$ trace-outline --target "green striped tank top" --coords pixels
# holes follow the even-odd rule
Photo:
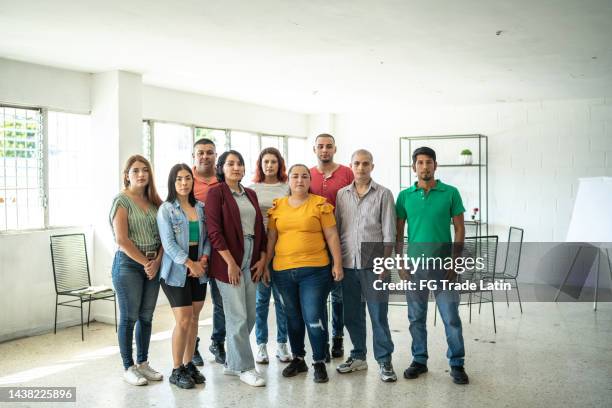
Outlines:
[[[157,208],[151,203],[147,211],[143,211],[129,196],[122,192],[115,197],[112,204],[109,216],[109,220],[112,230],[112,223],[118,208],[122,207],[126,209],[128,213],[128,237],[135,245],[140,250],[144,253],[148,251],[155,251],[160,247],[161,243],[157,225]]]

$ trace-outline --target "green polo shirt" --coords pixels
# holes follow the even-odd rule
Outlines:
[[[407,220],[408,226],[408,243],[418,242],[423,243],[451,243],[451,237],[450,227],[452,217],[462,214],[465,210],[458,190],[454,187],[443,183],[436,179],[436,186],[426,194],[424,190],[417,186],[417,182],[411,187],[400,192],[396,202],[396,213],[398,218]]]

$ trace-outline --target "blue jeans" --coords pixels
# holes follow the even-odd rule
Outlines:
[[[465,353],[461,321],[458,308],[460,299],[459,291],[436,289],[434,295],[441,318],[444,324],[448,348],[447,355],[450,366],[463,366]],[[411,350],[414,361],[423,364],[427,364],[428,357],[426,320],[428,307],[429,289],[407,291],[409,328],[412,338]],[[411,279],[419,288],[419,279],[437,280],[430,275],[417,272]],[[438,281],[438,288],[442,285]]]
[[[343,305],[342,283],[334,281],[332,276],[332,282],[330,291],[332,318],[332,337],[343,337],[344,322]],[[328,311],[326,307],[325,314],[325,323],[327,336],[326,343],[329,344],[329,328],[328,330],[329,320]],[[328,254],[332,266],[333,264],[333,258],[328,248]]]
[[[344,277],[342,281],[343,293],[344,317],[345,324],[350,336],[353,347],[351,358],[365,360],[367,351],[366,344],[366,320],[365,313],[366,303],[369,312],[373,334],[373,344],[374,356],[378,363],[390,362],[394,348],[388,322],[388,291],[374,291],[372,284],[379,277],[370,269],[354,269],[344,268]]]
[[[134,365],[132,353],[132,347],[134,327],[136,328],[137,363],[142,363],[148,360],[148,353],[152,329],[152,320],[158,296],[160,284],[158,277],[149,280],[144,271],[144,267],[121,251],[116,251],[112,267],[112,280],[116,293],[119,306],[120,316],[118,327],[118,341],[124,368],[126,369]]]
[[[213,305],[213,310],[212,323],[213,323],[211,339],[213,342],[224,343],[226,335],[225,320],[225,316],[223,306],[223,302],[217,283],[215,279],[210,279],[210,289],[211,297]]]
[[[332,280],[331,270],[329,265],[321,267],[306,267],[272,272],[273,284],[277,289],[287,317],[287,328],[292,352],[295,357],[304,357],[306,353],[304,340],[306,329],[309,336],[314,362],[325,362],[326,343],[328,336],[325,321],[326,300],[329,293]]]
[[[287,320],[285,312],[280,301],[277,289],[271,285],[267,287],[262,281],[257,285],[256,304],[256,318],[255,327],[257,344],[267,344],[268,340],[268,326],[267,321],[269,310],[270,297],[273,295],[276,315],[277,335],[276,339],[278,343],[287,343]]]
[[[332,281],[332,285],[330,294],[331,298],[332,320],[332,337],[342,337],[343,335],[344,324],[343,303],[343,295],[342,286],[341,282]],[[326,319],[327,322],[327,316]]]

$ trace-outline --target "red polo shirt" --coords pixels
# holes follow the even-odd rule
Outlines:
[[[194,166],[193,170],[194,178],[194,193],[196,200],[204,203],[206,200],[208,191],[211,187],[219,182],[216,176],[212,177],[207,183],[204,178],[200,177]]]
[[[354,176],[350,168],[342,165],[339,166],[330,176],[326,177],[320,172],[316,166],[310,169],[311,181],[310,191],[311,193],[325,197],[329,203],[335,206],[336,202],[336,197],[338,190],[350,184],[354,180]]]

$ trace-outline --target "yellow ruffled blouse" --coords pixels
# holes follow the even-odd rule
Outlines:
[[[296,208],[291,207],[288,202],[289,197],[284,197],[273,200],[273,206],[268,211],[268,229],[276,230],[278,234],[278,239],[275,246],[275,254],[273,262],[273,270],[278,271],[306,267],[317,267],[329,265],[330,261],[323,232],[324,228],[333,226],[337,223],[333,212],[334,208],[325,198],[310,193],[308,198],[303,204]]]

